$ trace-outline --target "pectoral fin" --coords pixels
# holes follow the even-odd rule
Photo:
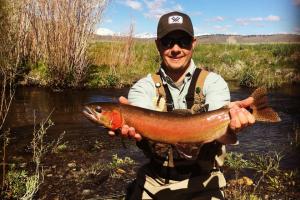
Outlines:
[[[227,132],[226,134],[217,139],[217,141],[223,144],[228,144],[237,145],[239,142],[237,138],[237,135],[235,133]]]

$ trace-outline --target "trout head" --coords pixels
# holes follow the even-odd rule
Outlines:
[[[116,130],[122,127],[124,122],[120,111],[117,105],[112,103],[104,103],[96,104],[98,103],[94,103],[84,106],[83,113],[89,120],[93,122],[101,125],[112,130]]]

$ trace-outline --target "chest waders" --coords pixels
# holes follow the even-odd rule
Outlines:
[[[203,94],[203,87],[205,79],[208,74],[208,71],[199,69],[201,68],[196,68],[191,79],[190,85],[187,93],[185,97],[187,109],[192,113],[196,113],[203,112],[207,111],[209,105],[205,105],[205,98]],[[197,154],[199,150],[199,145],[187,145],[189,146],[163,144],[161,143],[156,143],[152,141],[148,141],[152,148],[153,157],[165,158],[165,163],[164,161],[163,166],[174,167],[174,159],[181,159],[182,155],[186,155],[186,157],[190,156],[195,158],[195,155],[190,154]],[[152,78],[155,84],[156,88],[156,93],[157,99],[156,106],[158,106],[161,100],[165,98],[165,104],[162,111],[165,112],[170,112],[174,111],[174,104],[173,99],[171,93],[167,84],[163,84],[162,79],[163,75],[161,70],[155,74],[152,74]],[[188,153],[182,153],[182,151],[189,149]]]
[[[216,156],[223,154],[222,145],[216,141],[205,144],[175,144],[175,145],[160,143],[148,140],[143,140],[136,145],[142,149],[147,157],[151,159],[156,168],[162,167],[167,169],[174,168],[178,169],[184,166],[186,175],[180,177],[180,172],[168,178],[180,179],[188,177],[190,169],[188,169],[189,166],[193,166],[191,169],[195,169],[195,163],[199,164],[202,172],[210,171],[216,167],[215,160]],[[209,106],[205,104],[205,97],[203,94],[203,88],[204,82],[209,72],[203,69],[197,68],[193,74],[190,85],[188,89],[188,92],[185,98],[188,110],[193,114],[196,113],[206,112]],[[165,102],[162,112],[170,112],[174,110],[174,103],[169,89],[167,84],[163,84],[161,71],[151,75],[156,87],[156,94],[157,96],[156,101],[153,102],[156,106],[160,104],[160,101]],[[165,172],[161,173],[162,176],[169,176],[169,170],[164,170]]]
[[[156,180],[155,183],[160,182],[168,185],[169,184],[175,181],[183,181],[191,178],[204,177],[209,177],[213,180],[223,180],[220,188],[225,186],[226,182],[223,175],[216,166],[220,166],[223,164],[225,152],[225,146],[215,141],[207,144],[178,144],[174,145],[159,143],[145,139],[143,139],[139,142],[137,142],[137,146],[142,149],[145,155],[150,159],[150,163],[147,164],[140,169],[137,175],[137,179],[131,184],[129,186],[127,190],[126,200],[141,199],[143,192],[148,194],[153,199],[158,199],[155,194],[155,191],[147,184],[150,180]],[[204,82],[209,72],[202,69],[196,68],[191,81],[187,94],[185,98],[187,106],[191,113],[207,112],[209,106],[205,104],[205,97],[203,94],[203,88]],[[168,85],[163,83],[160,72],[151,75],[156,87],[156,97],[153,102],[155,107],[164,112],[169,112],[174,110],[174,104]],[[205,180],[198,182],[195,187],[199,189],[206,184],[211,184]],[[190,154],[193,159],[179,153],[183,149],[186,154]],[[222,174],[217,178],[212,176],[211,173]]]

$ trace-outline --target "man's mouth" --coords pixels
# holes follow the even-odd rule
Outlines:
[[[168,57],[171,59],[175,61],[178,61],[184,57]]]

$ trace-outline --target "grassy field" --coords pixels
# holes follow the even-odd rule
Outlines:
[[[300,81],[299,71],[300,51],[300,44],[206,44],[198,44],[194,53],[194,61],[199,66],[205,67],[212,71],[219,73],[227,80],[231,80],[236,81],[245,86],[252,87],[265,86],[269,88],[277,88],[285,84],[291,84]],[[112,41],[99,41],[91,44],[89,50],[89,57],[91,62],[85,83],[85,87],[123,87],[131,84],[148,73],[153,73],[158,67],[160,63],[160,58],[155,46],[154,41],[136,41],[129,38],[127,39]]]

